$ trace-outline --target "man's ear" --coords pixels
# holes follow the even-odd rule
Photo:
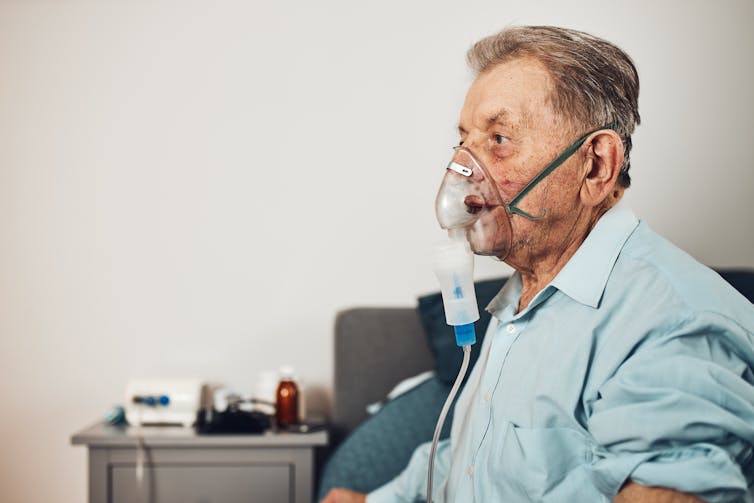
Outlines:
[[[588,149],[584,166],[586,174],[580,190],[580,197],[583,204],[589,207],[595,207],[603,203],[607,199],[618,199],[622,194],[622,190],[616,183],[624,158],[624,148],[620,137],[615,131],[606,129],[595,132],[585,143]]]

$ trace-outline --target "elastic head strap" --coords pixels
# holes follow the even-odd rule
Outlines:
[[[612,123],[605,126],[598,128],[587,133],[581,137],[564,151],[555,159],[550,163],[533,179],[517,194],[507,206],[508,212],[517,214],[531,220],[538,220],[542,218],[546,215],[546,209],[543,208],[541,215],[537,217],[527,213],[516,206],[518,202],[540,182],[551,173],[577,151],[584,143],[589,136],[598,131],[606,129],[615,130],[615,124]]]

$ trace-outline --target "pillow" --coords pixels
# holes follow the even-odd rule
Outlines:
[[[751,302],[754,303],[754,270],[746,269],[717,269],[717,271],[723,279],[724,279],[743,295]]]
[[[448,385],[433,377],[383,405],[379,412],[367,419],[357,427],[337,449],[329,459],[321,478],[319,493],[319,501],[335,486],[367,493],[383,485],[398,475],[407,465],[417,446],[432,439],[436,422],[450,389]],[[441,439],[449,435],[452,416],[452,407],[441,432]]]
[[[461,365],[463,356],[462,352],[456,344],[453,328],[446,323],[441,293],[438,292],[418,298],[418,312],[427,337],[430,349],[435,359],[435,369],[437,378],[443,383],[452,385],[457,375]],[[480,320],[476,322],[476,334],[477,342],[472,347],[470,365],[470,369],[479,355],[481,344],[491,316],[484,309],[503,286],[507,277],[475,282],[475,287],[480,316]]]

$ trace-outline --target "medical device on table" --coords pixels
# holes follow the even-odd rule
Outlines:
[[[126,387],[125,410],[126,418],[129,424],[136,426],[147,425],[180,425],[189,428],[195,421],[198,413],[202,406],[202,399],[205,386],[200,379],[143,379],[130,381]]]

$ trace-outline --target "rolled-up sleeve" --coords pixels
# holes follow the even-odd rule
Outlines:
[[[594,483],[608,494],[614,494],[628,478],[645,486],[660,486],[694,494],[709,502],[753,502],[751,489],[754,480],[754,342],[750,332],[727,319],[709,320],[700,315],[683,324],[673,333],[650,337],[636,349],[601,387],[588,420],[588,428],[599,446],[596,450],[592,468]]]
[[[426,500],[426,491],[428,463],[431,446],[431,441],[417,446],[406,468],[396,478],[367,495],[367,503],[412,503]],[[445,488],[450,461],[450,443],[449,438],[438,442],[435,458],[433,481],[433,501],[438,502],[445,501],[441,496]]]

